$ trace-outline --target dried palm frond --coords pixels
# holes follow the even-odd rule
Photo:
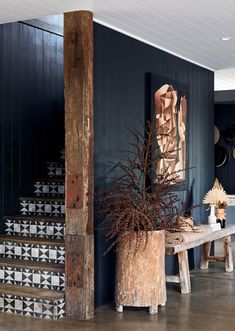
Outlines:
[[[208,204],[215,205],[218,209],[218,205],[221,204],[228,204],[228,198],[226,193],[224,190],[224,189],[219,188],[215,188],[213,187],[212,189],[208,191],[204,198],[203,202],[204,204]]]
[[[223,190],[224,189],[222,185],[216,177],[214,184],[213,183],[213,188],[217,188]]]

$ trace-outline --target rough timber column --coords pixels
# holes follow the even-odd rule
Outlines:
[[[65,92],[65,132],[66,194],[65,198],[66,220],[66,233],[65,238],[66,250],[65,279],[66,310],[67,316],[76,317],[83,319],[88,319],[93,317],[94,313],[94,246],[93,223],[93,105],[93,14],[88,11],[78,11],[64,14],[64,70]]]

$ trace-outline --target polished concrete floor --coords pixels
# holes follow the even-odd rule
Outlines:
[[[192,286],[192,293],[189,295],[181,295],[179,291],[179,284],[173,284],[167,285],[168,301],[166,307],[160,308],[158,315],[149,315],[145,309],[125,309],[123,313],[116,313],[112,306],[108,306],[100,308],[96,311],[95,318],[89,321],[80,321],[73,319],[65,319],[57,321],[52,321],[35,318],[26,317],[0,313],[0,331],[55,331],[113,331],[174,331],[196,330],[205,331],[217,331],[235,330],[235,272],[231,273],[225,273],[221,263],[216,265],[211,265],[208,271],[194,271],[191,276]],[[217,249],[222,249],[219,244]]]

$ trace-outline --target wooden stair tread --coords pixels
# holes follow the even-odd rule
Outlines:
[[[55,182],[62,183],[62,185],[65,181],[65,180],[64,178],[50,177],[48,178],[44,178],[36,179],[35,178],[34,183],[37,182]]]
[[[63,160],[59,160],[57,161],[47,161],[46,164],[57,164],[64,165],[65,161]]]
[[[15,220],[22,220],[37,222],[50,222],[61,223],[65,223],[65,218],[63,217],[52,216],[36,215],[11,215],[9,216],[4,216],[4,219]]]
[[[27,297],[40,299],[53,301],[57,299],[63,299],[64,297],[64,292],[62,291],[49,290],[36,288],[25,286],[18,285],[4,284],[0,284],[0,293],[2,294],[18,296],[23,297]]]
[[[22,197],[18,198],[21,200],[30,201],[43,201],[58,202],[62,202],[66,201],[62,198],[53,197],[45,196],[34,196],[30,197]]]
[[[6,241],[18,243],[35,244],[39,245],[58,246],[63,246],[65,245],[65,241],[62,239],[52,239],[35,237],[17,236],[4,235],[0,235],[0,242],[2,241]]]
[[[6,258],[0,258],[0,266],[9,267],[22,268],[26,269],[41,270],[51,272],[64,272],[64,264],[54,263],[39,262],[35,261],[25,260],[16,259]]]

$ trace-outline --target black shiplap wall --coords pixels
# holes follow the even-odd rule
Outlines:
[[[203,196],[211,185],[214,177],[213,158],[213,140],[214,108],[213,103],[214,73],[176,57],[95,23],[94,29],[95,51],[94,63],[95,73],[95,94],[94,98],[95,104],[95,186],[96,190],[111,180],[108,161],[117,161],[121,155],[120,150],[126,150],[130,137],[125,127],[138,126],[138,117],[144,120],[145,106],[145,72],[152,72],[162,76],[188,84],[189,88],[189,158],[190,166],[196,167],[190,171],[190,183],[194,182],[193,193],[193,204],[201,203]],[[103,304],[113,299],[114,277],[114,264],[115,258],[114,254],[105,257],[101,256],[105,246],[104,236],[98,232],[96,239],[96,291],[97,305]],[[200,223],[208,217],[203,208],[194,212],[195,217]],[[198,263],[198,251],[195,250],[193,260]],[[172,261],[168,261],[168,270],[172,271]]]
[[[63,38],[59,36],[19,23],[0,25],[0,133],[0,216],[14,213],[18,211],[18,196],[32,193],[33,178],[41,177],[46,172],[46,161],[58,159],[58,151],[64,144],[64,133],[63,73]]]

